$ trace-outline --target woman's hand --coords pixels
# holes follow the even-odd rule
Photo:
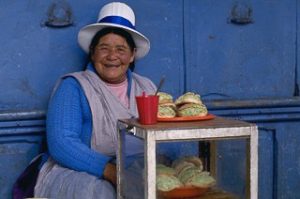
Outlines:
[[[116,165],[111,163],[108,163],[105,168],[104,171],[103,175],[105,180],[109,181],[110,182],[114,185],[116,185],[117,177]]]

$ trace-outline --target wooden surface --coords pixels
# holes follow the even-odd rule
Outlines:
[[[154,130],[161,129],[159,130],[176,129],[192,129],[203,128],[201,129],[210,128],[216,128],[237,127],[244,127],[256,125],[250,123],[238,120],[230,119],[216,116],[214,119],[202,121],[180,122],[158,122],[157,124],[151,125],[143,125],[139,123],[137,119],[126,119],[120,120],[120,121],[125,123],[130,126],[130,125],[135,126],[142,129],[149,130]]]

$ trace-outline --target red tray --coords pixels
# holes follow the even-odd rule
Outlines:
[[[156,119],[160,122],[178,122],[191,121],[208,120],[215,118],[215,115],[211,114],[207,114],[206,116],[194,116],[182,117],[166,118],[158,118]]]
[[[195,187],[192,186],[188,187],[184,187],[176,188],[172,190],[164,192],[162,191],[158,191],[158,194],[159,198],[164,199],[168,199],[191,198],[198,197],[204,194],[208,191],[209,188],[207,187],[204,188],[200,187]]]

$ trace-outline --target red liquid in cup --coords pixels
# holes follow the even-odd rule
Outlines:
[[[153,124],[157,123],[157,119],[158,105],[159,96],[155,95],[143,95],[141,96],[136,96],[136,99],[139,116],[139,122],[146,125],[149,124]]]

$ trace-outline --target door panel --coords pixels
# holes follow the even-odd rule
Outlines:
[[[156,85],[158,85],[159,81],[162,76],[165,76],[166,80],[161,90],[168,92],[174,96],[176,96],[183,92],[184,79],[183,66],[184,68],[183,57],[183,31],[182,27],[183,23],[183,0],[166,0],[162,1],[158,0],[150,1],[144,1],[130,1],[135,9],[136,10],[137,28],[148,37],[151,43],[151,48],[149,54],[140,61],[138,59],[136,70],[137,72],[146,76],[153,80]]]
[[[184,1],[184,11],[186,63],[186,89],[195,91],[201,94],[208,99],[248,99],[266,97],[291,97],[294,91],[295,73],[295,51],[296,31],[295,27],[296,21],[296,0],[280,1],[226,1],[206,0],[204,1]],[[254,22],[246,24],[237,24],[229,22],[232,16],[242,16],[247,15],[248,11],[252,11],[250,17]]]

